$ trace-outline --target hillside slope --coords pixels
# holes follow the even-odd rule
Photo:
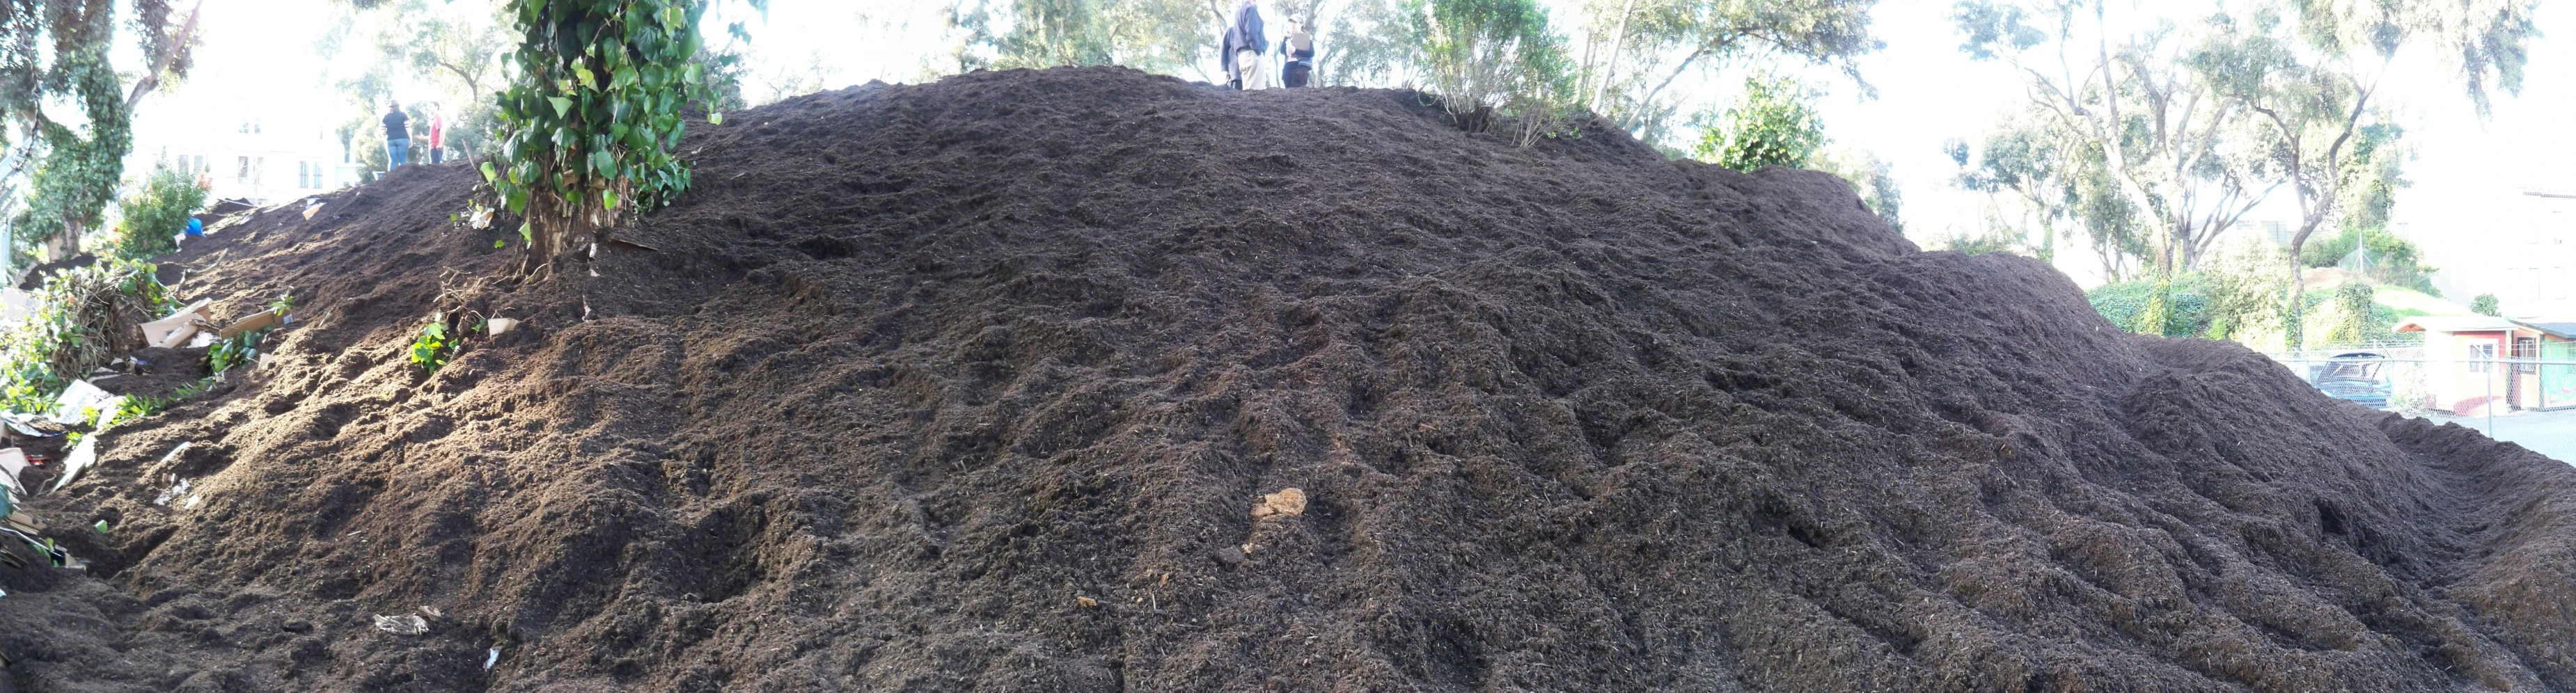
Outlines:
[[[272,362],[223,394],[106,435],[102,468],[37,506],[59,525],[113,524],[75,544],[106,580],[0,570],[0,643],[32,690],[689,691],[1101,691],[2532,690],[2576,687],[2570,572],[2576,470],[2465,430],[2385,417],[2319,396],[2272,362],[2228,344],[2122,335],[2062,276],[2026,258],[1917,252],[1825,174],[1670,163],[1616,132],[1522,148],[1452,129],[1412,93],[1343,89],[1231,92],[1115,68],[970,73],[925,86],[860,86],[739,113],[688,138],[697,189],[537,284],[498,279],[500,233],[454,227],[476,175],[461,165],[414,167],[303,209],[269,210],[182,256],[184,293],[248,307],[291,287],[307,305]],[[440,300],[527,321],[426,378],[403,360],[407,338]],[[379,632],[370,617],[436,610],[425,636]],[[1263,496],[1293,486],[1309,499],[1301,514],[1254,518]],[[152,503],[174,477],[191,479],[202,505]]]

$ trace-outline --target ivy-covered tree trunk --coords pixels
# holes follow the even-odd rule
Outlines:
[[[532,274],[546,270],[555,258],[588,245],[598,230],[623,225],[634,215],[660,208],[690,185],[689,165],[670,154],[684,134],[684,107],[708,108],[715,96],[701,67],[693,61],[702,46],[697,28],[706,4],[695,0],[507,0],[506,8],[522,40],[513,58],[519,81],[499,96],[503,143],[498,160],[482,168],[506,208],[523,216],[522,236],[529,251],[521,271]],[[709,112],[709,122],[720,122],[722,114]]]
[[[105,44],[70,54],[57,69],[74,83],[89,123],[87,138],[66,126],[46,120],[37,120],[37,130],[47,152],[30,174],[29,205],[14,223],[17,237],[30,244],[44,244],[49,241],[57,248],[77,248],[82,234],[100,224],[106,204],[114,199],[122,172],[122,160],[131,147],[130,111],[118,77],[107,60]]]
[[[167,79],[183,78],[192,65],[197,10],[174,22],[170,0],[134,0],[130,3],[12,0],[0,9],[0,127],[0,150],[12,132],[22,139],[0,170],[0,180],[24,174],[25,207],[10,214],[10,245],[76,249],[83,234],[98,227],[119,186],[123,159],[132,146],[130,123],[132,108]],[[142,74],[119,76],[109,59],[120,4],[133,12],[131,24],[147,69]],[[88,123],[78,130],[47,117],[45,103],[70,100],[80,106]],[[0,193],[15,194],[16,180],[0,185]],[[130,93],[123,85],[128,76],[134,80]],[[13,261],[17,247],[5,248]]]

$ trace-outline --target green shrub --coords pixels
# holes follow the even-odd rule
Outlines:
[[[181,387],[167,396],[153,396],[137,394],[127,395],[122,399],[116,421],[125,421],[157,415],[210,389],[221,380],[221,376],[210,376]]]
[[[2326,345],[2358,345],[2371,342],[2374,334],[2386,331],[2384,327],[2374,330],[2377,314],[2374,298],[2375,290],[2371,285],[2357,281],[2343,284],[2334,289],[2331,300],[2334,307],[2334,321],[2322,337]]]
[[[258,355],[257,346],[267,330],[240,334],[228,339],[219,339],[209,345],[205,363],[209,373],[221,373],[255,361]]]
[[[114,256],[134,260],[142,260],[177,251],[172,238],[184,231],[189,217],[204,205],[208,191],[198,187],[189,173],[163,162],[156,165],[136,194],[120,202],[120,221],[115,242],[110,251]]]
[[[2158,284],[2153,278],[2105,285],[2086,292],[2087,299],[2104,318],[2123,329],[2137,332],[2139,317],[2151,309]],[[2150,332],[2169,337],[2199,336],[2208,328],[2210,322],[2209,301],[2202,287],[2200,276],[2187,274],[2177,278],[2171,283],[2166,318],[2161,330]]]
[[[2483,293],[2475,296],[2469,309],[2476,314],[2490,316],[2501,316],[2501,311],[2498,297],[2492,293]]]
[[[133,394],[120,398],[119,412],[114,421],[120,422],[143,418],[159,414],[177,403],[179,398]]]
[[[2313,237],[2302,247],[2299,258],[2302,267],[2317,268],[2336,266],[2341,260],[2360,246],[2362,234],[2356,229],[2345,229],[2333,235]]]
[[[155,265],[110,257],[90,266],[67,269],[49,277],[35,295],[36,308],[18,328],[0,337],[0,401],[16,412],[50,411],[53,399],[67,383],[121,355],[145,346],[135,325],[158,317],[175,307],[154,275]]]
[[[420,368],[426,373],[434,375],[437,371],[452,360],[456,347],[445,321],[434,321],[424,326],[409,347],[409,361]]]
[[[2344,266],[2380,283],[2404,287],[2438,297],[2441,292],[2432,284],[2432,275],[2438,269],[2421,264],[2421,252],[2415,244],[2381,227],[2347,228],[2334,236],[2312,239],[2301,251],[2301,264],[2305,267]],[[2352,258],[2360,250],[2359,265],[2347,265],[2345,261]]]
[[[1697,158],[1731,169],[1750,171],[1763,166],[1805,167],[1826,141],[1821,115],[1813,108],[1803,86],[1791,79],[1747,79],[1738,102],[1716,117],[1701,119],[1703,133],[1693,152]]]
[[[1516,142],[1526,147],[1539,137],[1563,134],[1576,98],[1575,71],[1564,51],[1564,41],[1549,30],[1547,12],[1534,0],[1414,0],[1404,5],[1418,51],[1412,60],[1426,77],[1426,90],[1440,97],[1453,122],[1472,132],[1486,132],[1501,115],[1519,120]]]

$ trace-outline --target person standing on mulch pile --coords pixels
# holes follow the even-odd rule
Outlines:
[[[1285,58],[1281,73],[1282,85],[1288,88],[1300,88],[1308,86],[1312,78],[1314,50],[1311,33],[1307,30],[1305,17],[1292,14],[1289,20],[1289,30],[1281,43],[1281,51]]]
[[[1267,76],[1261,57],[1267,54],[1269,46],[1255,0],[1242,0],[1227,32],[1222,36],[1220,58],[1233,86],[1241,90],[1256,90],[1268,88]]]
[[[409,146],[409,140],[407,128],[407,116],[403,114],[397,102],[388,101],[388,113],[382,120],[384,128],[387,150],[389,156],[388,169],[406,164]]]
[[[444,125],[443,112],[438,102],[429,102],[428,115],[430,119],[428,132],[429,148],[429,163],[436,164],[443,162],[443,143]]]

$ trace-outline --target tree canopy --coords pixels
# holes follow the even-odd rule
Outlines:
[[[1703,133],[1693,152],[1700,160],[1747,172],[1764,166],[1806,167],[1826,141],[1823,121],[1799,82],[1782,78],[1748,78],[1737,102],[1713,119],[1702,120]]]
[[[2004,61],[2022,73],[2031,98],[2022,121],[1998,129],[1999,140],[2047,139],[2064,151],[2071,213],[2095,233],[2097,249],[2118,247],[2115,220],[2133,215],[2143,219],[2149,265],[2160,278],[2191,267],[2238,220],[2276,190],[2293,195],[2302,215],[2290,242],[2292,256],[2318,228],[2337,221],[2367,225],[2383,222],[2401,180],[2402,133],[2387,117],[2377,91],[2390,65],[2407,46],[2424,46],[2454,67],[2469,98],[2483,114],[2492,88],[2518,91],[2534,27],[2530,18],[2536,0],[2467,0],[2451,3],[2395,3],[2354,0],[2227,0],[2187,23],[2117,13],[2106,0],[1964,1],[1953,6],[1963,51],[1975,59]],[[2288,324],[2295,345],[2300,303],[2293,299]],[[2000,189],[2006,178],[1987,172]],[[2106,274],[2120,274],[2106,257]]]
[[[1670,90],[1684,75],[1708,73],[1749,62],[1798,61],[1835,67],[1869,90],[1858,68],[1857,58],[1885,47],[1870,31],[1870,13],[1878,0],[1588,0],[1583,80],[1592,109],[1649,141],[1659,139],[1681,107]]]
[[[116,3],[109,0],[0,0],[0,200],[0,208],[17,247],[56,239],[58,248],[76,245],[81,233],[98,227],[123,175],[123,158],[131,146],[130,120],[133,106],[165,83],[183,78],[192,65],[191,52],[195,42],[195,10],[175,14],[169,0],[132,0],[130,26],[145,67],[128,85],[110,61],[110,50],[117,37]],[[46,103],[58,100],[77,105],[81,120],[65,123],[46,111]],[[23,209],[10,209],[22,188],[28,203]]]
[[[1148,71],[1171,73],[1196,68],[1202,55],[1213,55],[1220,16],[1212,4],[1193,0],[959,0],[949,7],[950,23],[967,34],[956,56],[961,70],[1117,64]]]

